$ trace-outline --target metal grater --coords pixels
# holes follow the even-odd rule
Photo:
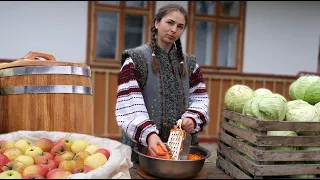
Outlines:
[[[175,160],[179,160],[179,153],[181,152],[181,148],[183,143],[182,143],[186,136],[186,132],[185,131],[181,129],[182,120],[180,118],[177,123],[177,125],[175,125],[173,129],[170,130],[170,133],[169,138],[167,144],[169,147],[170,151],[171,159]]]

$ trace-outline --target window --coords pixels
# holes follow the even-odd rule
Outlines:
[[[90,66],[109,67],[113,66],[118,67],[121,54],[125,49],[133,48],[143,44],[150,40],[151,36],[150,30],[152,25],[155,8],[155,3],[152,1],[89,1],[88,24],[87,62]]]
[[[200,66],[205,70],[212,70],[236,72],[242,72],[242,63],[244,35],[245,8],[246,4],[245,1],[189,1],[188,18],[189,25],[187,33],[187,52],[195,55]]]

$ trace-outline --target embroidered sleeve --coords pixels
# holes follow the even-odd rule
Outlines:
[[[149,117],[138,82],[139,76],[140,76],[139,72],[135,70],[135,65],[131,57],[127,57],[120,70],[118,78],[117,103],[116,101],[116,119],[118,124],[124,131],[130,139],[137,143],[147,146],[147,140],[150,135],[155,133],[159,133],[154,122],[149,119]]]
[[[193,132],[194,133],[196,133],[202,131],[203,129],[209,122],[208,106],[209,102],[208,96],[205,85],[203,80],[202,73],[198,65],[195,61],[194,55],[191,64],[191,68],[189,68],[191,73],[189,80],[190,89],[189,90],[190,94],[189,101],[189,107],[186,111],[182,116],[182,118],[189,118],[193,120],[195,124],[195,128]]]

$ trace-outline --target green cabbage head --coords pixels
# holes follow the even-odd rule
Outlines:
[[[318,76],[303,76],[299,78],[294,82],[290,85],[289,90],[289,95],[292,99],[293,100],[303,100],[313,105],[320,101],[320,93],[318,89],[319,87],[320,89],[320,80]]]
[[[294,101],[289,101],[287,104],[287,110],[285,120],[288,121],[293,121],[297,122],[298,121],[303,122],[316,121],[320,121],[320,118],[318,114],[315,106],[313,106],[306,102],[302,100],[292,100]]]
[[[242,113],[244,104],[252,97],[253,97],[253,90],[247,86],[243,85],[235,85],[231,87],[227,90],[227,91],[224,99],[226,107],[230,110],[233,111],[240,113]]]
[[[260,88],[255,90],[253,95],[255,96],[260,95],[260,96],[263,95],[269,94],[273,94],[272,91],[271,91],[268,89],[264,88]]]
[[[242,115],[243,114],[249,116],[254,117],[261,120],[277,120],[281,121],[285,119],[286,110],[287,108],[286,104],[287,102],[285,98],[279,94],[268,94],[260,96],[256,96],[248,100],[243,109]]]
[[[308,87],[305,92],[304,99],[304,100],[310,104],[314,105],[319,102],[320,102],[320,78],[317,79],[317,80],[311,83]]]

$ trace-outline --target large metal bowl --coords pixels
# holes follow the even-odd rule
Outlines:
[[[198,146],[190,146],[190,153],[194,153],[198,155],[202,155],[205,157],[195,160],[170,160],[152,157],[146,155],[148,150],[145,146],[141,146],[134,147],[134,151],[138,154],[140,165],[146,173],[155,177],[162,178],[171,178],[178,179],[191,178],[196,176],[200,172],[203,167],[206,158],[208,158],[211,154],[209,151],[202,147]]]

